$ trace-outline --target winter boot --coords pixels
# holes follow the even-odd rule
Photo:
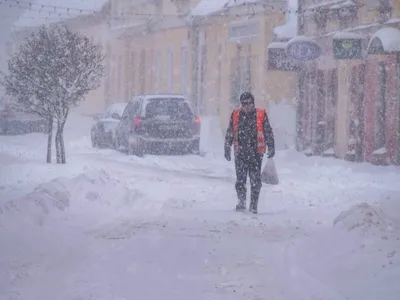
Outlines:
[[[251,200],[249,210],[251,212],[254,214],[257,214],[258,212],[258,200],[260,192],[259,190],[252,190],[251,195]]]
[[[241,211],[246,209],[246,203],[244,199],[240,199],[237,205],[236,204],[236,209],[237,211]]]
[[[238,203],[236,206],[236,210],[239,211],[245,210],[246,208],[246,188],[239,189],[237,188]]]

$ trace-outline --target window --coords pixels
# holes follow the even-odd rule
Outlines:
[[[218,103],[217,110],[217,115],[219,115],[220,111],[221,98],[222,72],[222,45],[219,45],[218,48],[217,67],[217,99]]]
[[[173,54],[172,50],[168,50],[167,59],[167,75],[168,85],[168,89],[172,91],[173,89]]]
[[[386,123],[386,102],[387,80],[387,72],[384,63],[380,63],[379,69],[380,87],[380,91],[378,99],[376,99],[376,114],[375,137],[375,150],[385,147],[386,139],[385,127]]]
[[[317,28],[317,32],[318,34],[322,34],[326,32],[327,28],[327,22],[328,20],[327,13],[320,11],[316,11],[314,16],[314,20],[316,24]]]
[[[257,22],[250,22],[246,23],[236,23],[229,26],[228,32],[229,40],[239,40],[245,38],[250,38],[258,35],[259,33],[259,23]]]
[[[146,72],[145,55],[145,51],[146,50],[142,49],[140,55],[140,63],[139,67],[140,77],[140,91],[141,93],[145,93],[146,83]]]
[[[130,53],[129,68],[129,72],[130,76],[129,81],[129,98],[133,97],[134,94],[135,96],[135,83],[136,77],[135,59],[135,53],[133,52]]]
[[[379,22],[385,22],[387,21],[391,18],[392,14],[392,5],[391,0],[375,0],[380,3],[379,4],[378,10],[379,16]]]
[[[118,92],[117,90],[118,96],[120,99],[122,95],[122,83],[124,76],[124,72],[123,57],[124,56],[120,55],[118,57],[118,68],[117,72],[118,72],[117,82]]]
[[[156,92],[160,92],[162,81],[162,59],[161,54],[158,50],[156,53],[156,68],[155,73],[156,71],[155,77],[156,75],[155,82],[155,88]]]
[[[151,99],[146,106],[146,112],[145,114],[146,118],[157,118],[177,120],[188,120],[193,118],[193,114],[189,107],[187,103],[182,100],[178,99]]]
[[[187,88],[188,84],[187,79],[189,78],[188,69],[188,48],[186,47],[182,47],[181,52],[181,90],[182,94],[187,95]]]

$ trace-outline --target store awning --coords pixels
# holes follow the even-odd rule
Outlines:
[[[400,53],[400,30],[392,27],[386,27],[377,31],[371,38],[367,48],[367,54],[387,54]]]

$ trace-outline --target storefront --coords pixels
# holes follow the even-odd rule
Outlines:
[[[379,30],[372,36],[368,45],[365,61],[364,107],[365,136],[364,143],[364,157],[366,161],[376,164],[384,165],[400,163],[399,158],[399,134],[400,130],[399,101],[399,76],[400,34],[400,30],[392,27],[386,27]]]
[[[332,37],[333,54],[337,64],[338,88],[338,94],[335,112],[335,130],[336,136],[334,150],[336,157],[353,161],[363,161],[363,126],[364,122],[363,97],[364,69],[363,50],[363,46],[365,39],[363,35],[357,33],[347,32],[338,32]]]

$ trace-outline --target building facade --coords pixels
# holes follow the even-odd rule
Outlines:
[[[267,46],[274,38],[273,28],[285,23],[286,3],[282,2],[280,6],[266,5],[264,1],[252,1],[253,4],[230,0],[217,0],[211,7],[209,0],[152,1],[139,1],[113,0],[111,10],[112,23],[110,32],[111,40],[108,78],[109,94],[107,98],[109,102],[125,101],[140,93],[181,93],[187,95],[192,102],[198,115],[219,116],[222,125],[227,126],[229,116],[233,108],[238,105],[239,94],[247,89],[255,94],[259,106],[267,108],[269,102],[287,99],[292,100],[295,96],[295,73],[273,72],[268,69],[268,55]]]
[[[319,155],[332,156],[353,161],[365,161],[377,164],[400,164],[400,146],[399,142],[400,120],[399,90],[400,84],[400,1],[391,0],[375,1],[369,0],[347,1],[323,1],[301,0],[299,35],[312,39],[323,50],[318,58],[298,64],[297,149],[311,155]]]

